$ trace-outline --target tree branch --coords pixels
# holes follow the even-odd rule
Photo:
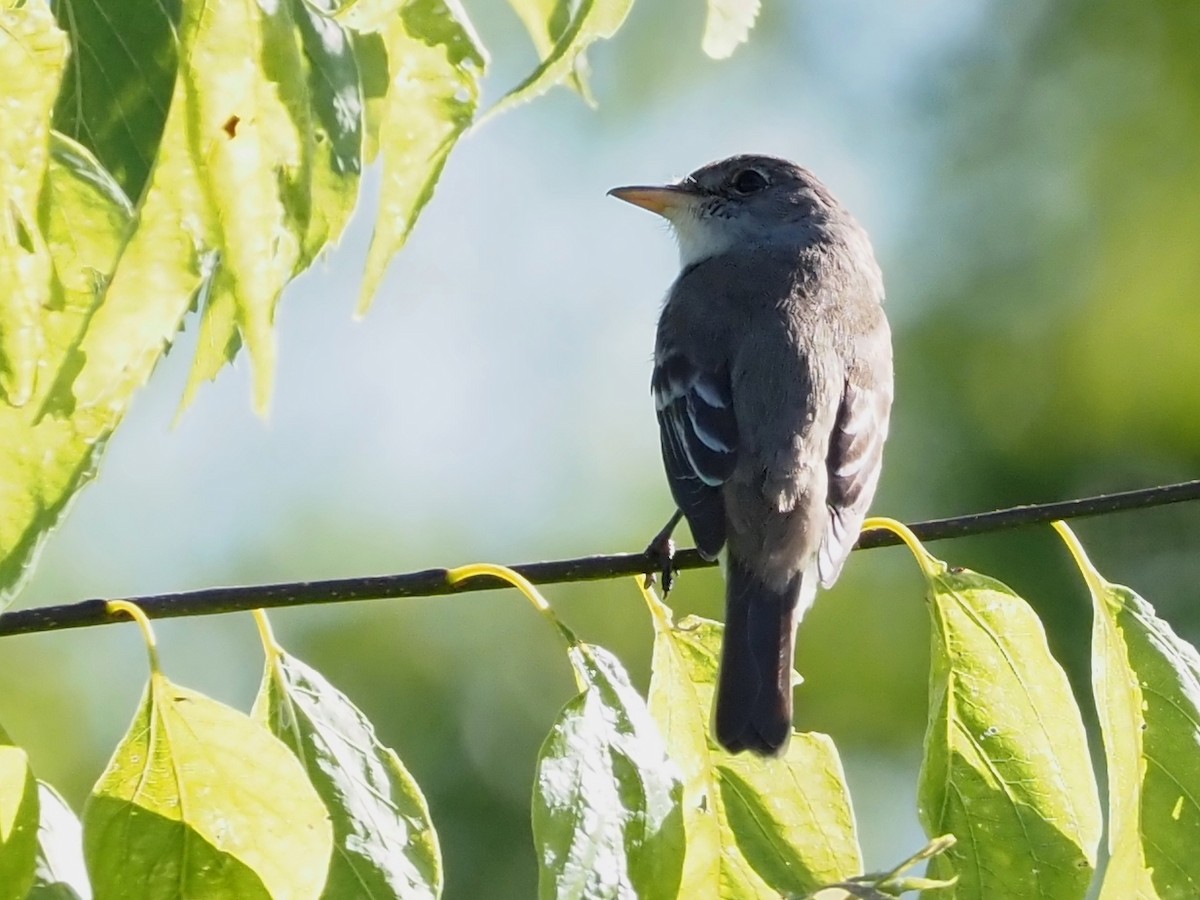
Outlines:
[[[506,587],[507,583],[486,576],[451,585],[446,578],[446,569],[437,568],[402,574],[323,581],[205,589],[196,591],[123,598],[137,605],[151,618],[205,615],[254,609],[359,600],[441,595]],[[1054,503],[1021,506],[988,512],[916,523],[909,526],[921,541],[936,541],[1070,518],[1079,518],[1200,499],[1200,480]],[[641,552],[513,565],[513,569],[537,585],[607,579],[656,571],[656,562]],[[0,636],[126,622],[124,615],[108,613],[104,599],[92,599],[75,603],[19,610],[0,615]],[[897,544],[900,540],[890,533],[875,529],[861,534],[856,550]],[[677,552],[674,564],[677,571],[715,566],[693,549]]]

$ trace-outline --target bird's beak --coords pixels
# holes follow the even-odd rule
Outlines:
[[[608,194],[624,201],[669,218],[672,212],[688,205],[696,199],[695,191],[680,185],[666,185],[664,186],[630,186],[614,188]]]

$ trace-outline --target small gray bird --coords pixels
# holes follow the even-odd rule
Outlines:
[[[815,598],[817,583],[832,586],[854,544],[878,481],[893,394],[892,353],[881,274],[865,231],[817,178],[804,168],[779,158],[745,155],[709,164],[674,185],[617,187],[610,194],[666,217],[677,235],[682,269],[669,291],[658,326],[652,380],[664,463],[672,494],[703,556],[713,558],[726,549],[726,621],[715,713],[715,737],[727,750],[778,756],[785,750],[792,727],[792,662],[796,624]]]

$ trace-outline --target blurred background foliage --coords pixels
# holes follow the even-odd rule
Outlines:
[[[1200,453],[1200,7],[1163,0],[1063,2],[766,3],[750,42],[722,64],[702,56],[703,5],[695,0],[646,0],[614,40],[591,51],[596,112],[562,89],[473,133],[453,154],[435,198],[364,322],[351,321],[374,211],[368,198],[337,252],[291,287],[279,314],[280,364],[270,420],[254,418],[245,361],[207,388],[175,429],[170,425],[193,352],[185,334],[112,441],[99,473],[47,547],[20,606],[229,584],[385,573],[478,560],[509,562],[641,548],[669,512],[647,387],[657,304],[677,267],[669,236],[655,221],[603,198],[609,186],[671,178],[729,152],[773,152],[810,164],[869,227],[884,267],[896,340],[897,408],[876,512],[908,521],[1196,477]],[[292,610],[272,615],[281,641],[358,702],[422,784],[441,835],[449,897],[531,897],[536,877],[528,820],[534,757],[556,710],[575,690],[558,640],[513,591]],[[902,549],[860,554],[800,629],[798,725],[832,734],[845,758],[869,868],[887,865],[922,844],[913,806],[924,715],[928,634],[920,578]],[[146,675],[140,639],[131,626],[6,639],[0,715],[39,771],[78,807],[129,720]],[[1190,641],[1200,640],[1200,507],[1183,506],[1082,522],[1077,530],[1106,577],[1135,587]],[[1038,607],[1086,705],[1089,615],[1085,589],[1049,528],[1037,528],[933,546],[939,556],[1004,579]],[[160,624],[165,666],[173,679],[248,709],[262,662],[248,615]],[[645,687],[652,634],[631,582],[549,589],[548,596],[579,635],[615,650]],[[517,19],[503,3],[467,4],[496,61],[486,86],[493,102],[537,62]],[[678,611],[720,616],[720,577],[686,573],[671,598]]]

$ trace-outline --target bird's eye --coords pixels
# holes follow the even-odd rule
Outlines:
[[[766,187],[768,183],[767,179],[758,169],[748,168],[737,173],[732,182],[733,189],[741,194],[751,194],[760,191]]]

